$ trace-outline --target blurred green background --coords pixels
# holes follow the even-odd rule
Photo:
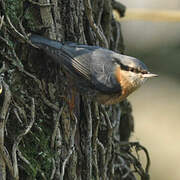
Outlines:
[[[125,54],[133,56],[143,61],[148,66],[149,70],[153,73],[159,74],[159,77],[150,80],[142,87],[128,98],[133,103],[133,112],[135,120],[135,131],[132,137],[132,141],[140,141],[149,151],[151,159],[151,180],[180,180],[180,100],[180,22],[155,21],[139,20],[132,20],[130,21],[125,21],[121,22],[124,39],[124,41],[126,48]],[[119,0],[128,8],[144,8],[160,10],[180,10],[180,0],[150,0]]]

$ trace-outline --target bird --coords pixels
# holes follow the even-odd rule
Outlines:
[[[130,94],[140,87],[148,78],[159,76],[156,74],[150,73],[146,65],[141,61],[136,58],[118,53],[108,49],[102,47],[96,46],[87,45],[79,44],[72,42],[61,42],[54,40],[52,40],[42,36],[34,34],[31,34],[30,39],[31,43],[41,50],[46,54],[52,58],[52,60],[59,64],[63,65],[64,68],[72,78],[73,86],[78,90],[81,95],[87,95],[93,100],[100,104],[109,105],[116,104],[127,98]]]

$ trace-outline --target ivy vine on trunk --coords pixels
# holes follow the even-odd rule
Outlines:
[[[113,16],[113,9],[117,9],[122,17],[125,11],[125,6],[118,2],[113,0],[41,0],[37,1],[29,0],[0,0],[0,83],[2,91],[0,95],[1,110],[0,113],[0,179],[47,179],[88,180],[95,179],[112,180],[121,179],[128,180],[135,179],[135,172],[144,180],[149,178],[148,172],[150,162],[148,153],[146,149],[138,143],[132,143],[128,142],[130,135],[134,128],[133,121],[131,104],[126,100],[119,104],[105,107],[93,102],[76,92],[75,107],[73,115],[69,111],[68,101],[71,97],[71,85],[62,67],[53,63],[48,56],[35,49],[28,39],[28,34],[32,32],[63,42],[70,41],[85,44],[102,46],[111,49],[120,53],[124,53],[124,46],[120,23],[115,20]],[[147,166],[143,169],[138,157],[138,153],[141,149],[147,155]]]

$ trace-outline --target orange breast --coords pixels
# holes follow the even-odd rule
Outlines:
[[[119,66],[117,66],[115,71],[115,75],[117,79],[117,80],[121,86],[122,92],[121,97],[122,95],[125,99],[130,93],[132,93],[135,89],[132,83],[128,81],[125,74],[127,73],[126,71],[122,70],[121,70]]]
[[[119,93],[115,94],[102,94],[98,93],[96,96],[96,99],[98,103],[108,105],[114,104],[118,103],[123,100],[131,93],[136,89],[131,82],[128,81],[126,77],[128,76],[125,74],[129,72],[121,70],[119,66],[117,66],[115,70],[115,75],[118,82],[121,86],[121,91]]]

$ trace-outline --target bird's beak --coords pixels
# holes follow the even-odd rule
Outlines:
[[[157,77],[159,75],[155,74],[149,73],[147,74],[143,74],[143,77],[146,78]]]

